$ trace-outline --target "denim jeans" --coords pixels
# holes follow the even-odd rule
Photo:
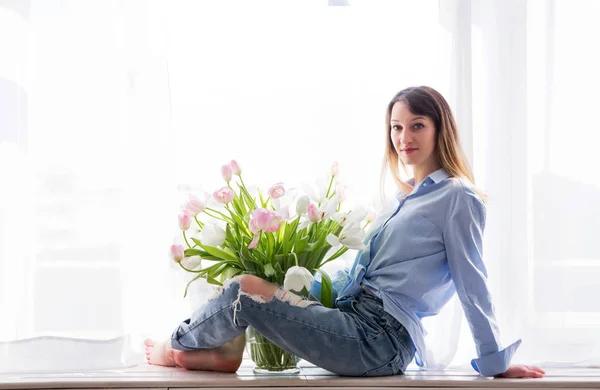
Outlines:
[[[336,301],[336,308],[327,308],[318,302],[307,300],[279,287],[271,300],[265,300],[258,296],[252,296],[240,290],[240,277],[235,277],[218,290],[208,302],[189,319],[180,324],[172,335],[171,344],[174,349],[189,351],[218,347],[244,333],[248,325],[252,325],[258,332],[280,347],[324,369],[343,376],[384,376],[402,374],[414,356],[415,348],[405,328],[393,317],[383,310],[382,300],[361,290],[350,296],[339,297]]]

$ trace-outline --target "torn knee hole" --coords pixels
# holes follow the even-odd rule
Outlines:
[[[307,307],[318,302],[308,300],[302,297],[287,290],[281,289],[277,289],[274,295],[276,298],[283,302],[286,302],[293,306],[302,307]]]

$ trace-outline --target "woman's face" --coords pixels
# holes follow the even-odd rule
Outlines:
[[[390,120],[390,136],[395,149],[400,159],[405,165],[409,165],[414,167],[425,167],[435,165],[436,158],[434,153],[436,145],[436,133],[434,124],[430,117],[419,115],[414,115],[404,102],[396,102],[392,108]]]

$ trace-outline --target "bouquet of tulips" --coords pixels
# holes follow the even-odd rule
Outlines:
[[[245,185],[240,166],[233,160],[220,168],[226,184],[211,195],[205,194],[202,198],[190,193],[177,218],[186,245],[171,246],[171,258],[187,271],[197,275],[186,285],[185,296],[190,283],[201,278],[214,285],[221,285],[228,279],[240,274],[252,274],[306,297],[314,277],[318,272],[321,276],[321,287],[320,302],[327,307],[332,307],[332,283],[323,266],[339,257],[349,249],[364,249],[365,227],[374,219],[374,213],[361,206],[345,211],[341,208],[346,196],[346,187],[335,183],[339,168],[337,162],[331,166],[329,177],[324,183],[316,183],[320,190],[314,191],[315,187],[304,186],[304,194],[295,189],[287,193],[282,183],[275,184],[264,193],[259,189],[254,193]],[[189,234],[193,224],[196,235]],[[209,207],[209,203],[216,203],[220,207]],[[235,176],[235,189],[232,185]]]

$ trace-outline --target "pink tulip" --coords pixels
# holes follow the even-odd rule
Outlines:
[[[174,261],[178,263],[184,258],[184,247],[181,245],[172,245],[170,249],[171,256],[173,260]]]
[[[188,200],[185,205],[185,210],[189,212],[194,217],[204,210],[205,206],[205,203],[199,199],[199,198],[194,195],[191,194],[188,196]]]
[[[231,160],[229,164],[234,174],[239,176],[241,173],[241,169],[236,160]]]
[[[268,192],[269,196],[273,199],[277,199],[284,195],[285,194],[285,190],[282,184],[277,184],[273,186],[268,190]]]
[[[274,232],[278,231],[281,226],[281,224],[282,220],[280,216],[276,215],[274,215],[274,216],[271,220],[268,227],[267,227],[266,231],[270,232]]]
[[[256,235],[257,234],[261,231],[260,230],[257,225],[256,220],[257,219],[251,219],[249,223],[249,229],[252,233]]]
[[[314,223],[321,221],[323,214],[313,203],[312,203],[308,205],[307,212],[309,220]]]
[[[191,215],[187,210],[183,210],[179,213],[178,218],[179,227],[182,231],[186,231],[190,228],[192,216]]]
[[[253,239],[250,244],[249,243],[248,249],[252,249],[258,244],[260,236],[259,234],[255,234],[253,237]]]
[[[251,229],[253,228],[258,231],[263,231],[268,229],[271,227],[273,220],[276,216],[276,215],[272,210],[268,210],[263,208],[258,208],[252,212]]]
[[[336,176],[338,174],[339,170],[339,164],[336,160],[332,165],[330,171],[331,176]]]
[[[214,192],[214,196],[217,201],[223,204],[226,204],[230,202],[234,199],[234,191],[227,187],[222,187],[222,188]]]
[[[221,166],[221,171],[223,179],[228,183],[231,181],[232,177],[232,169],[230,165],[228,164]]]
[[[273,232],[278,231],[281,225],[282,219],[282,215],[278,214],[272,210],[268,210],[263,208],[258,208],[252,212],[252,216],[249,225],[249,229],[254,235],[253,239],[248,248],[251,249],[257,245],[262,231]]]
[[[344,202],[347,196],[347,187],[343,185],[338,185],[336,188],[335,193],[340,195],[339,202],[340,203]]]

